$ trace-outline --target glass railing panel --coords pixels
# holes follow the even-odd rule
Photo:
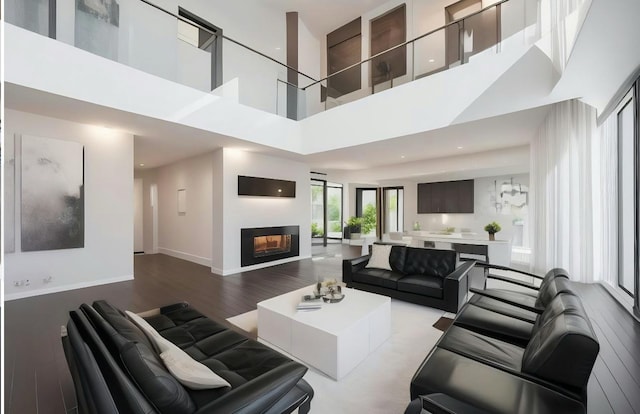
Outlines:
[[[448,35],[450,31],[448,29],[440,29],[430,34],[415,41],[413,45],[413,63],[414,79],[418,79],[448,69],[451,64],[456,65],[460,64],[460,49],[458,43],[459,37],[456,30],[450,32],[455,34],[454,42],[448,41]],[[450,45],[449,49],[446,45]]]
[[[460,38],[462,42],[463,63],[467,63],[471,57],[482,52],[487,53],[496,52],[500,37],[499,38],[500,23],[498,11],[498,7],[493,7],[468,17],[463,20],[460,34]]]
[[[413,80],[413,45],[410,43],[376,56],[369,62],[368,67],[370,72],[369,85],[371,89],[371,93],[377,93],[395,87]]]
[[[280,84],[279,80],[287,80],[287,67],[266,58],[228,39],[223,40],[223,84],[238,77],[239,91],[239,103],[275,114],[280,112],[283,104],[280,100],[287,97],[279,92]]]
[[[50,9],[49,0],[5,0],[5,21],[12,24],[45,36],[49,36],[50,31],[49,22]]]

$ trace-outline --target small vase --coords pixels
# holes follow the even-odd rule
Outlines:
[[[491,241],[495,241],[495,233],[489,233],[489,240]]]

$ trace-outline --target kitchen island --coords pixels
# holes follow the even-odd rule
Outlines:
[[[483,260],[480,256],[485,256],[488,263],[505,266],[509,266],[511,262],[511,242],[508,240],[500,240],[490,241],[487,234],[465,233],[454,233],[431,231],[411,231],[406,234],[412,238],[410,245],[413,247],[423,247],[459,251],[463,256],[476,257]]]

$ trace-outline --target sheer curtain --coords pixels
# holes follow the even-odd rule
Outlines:
[[[612,285],[617,285],[618,264],[618,152],[617,117],[614,112],[599,128],[598,138],[593,143],[594,175],[598,181],[594,185],[593,197],[594,241],[594,279],[605,281]]]
[[[592,143],[597,137],[594,109],[576,100],[572,100],[555,104],[541,126],[537,136],[532,140],[531,149],[532,231],[532,264],[535,272],[543,273],[554,267],[562,267],[567,269],[574,280],[589,282],[596,280],[594,270],[594,255],[594,201],[592,190],[594,186],[599,186],[600,178],[593,173],[592,166],[593,152]]]

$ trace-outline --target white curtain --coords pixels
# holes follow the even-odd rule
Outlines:
[[[532,233],[532,259],[533,270],[542,274],[552,267],[563,267],[569,271],[573,279],[585,282],[595,281],[594,264],[594,252],[593,187],[599,184],[600,177],[592,173],[592,141],[597,138],[595,109],[575,100],[555,104],[531,144],[531,151]]]
[[[598,181],[594,183],[593,199],[594,239],[594,280],[601,280],[617,286],[618,262],[618,153],[617,118],[615,111],[599,128],[598,139],[594,140],[593,145],[594,175]]]

